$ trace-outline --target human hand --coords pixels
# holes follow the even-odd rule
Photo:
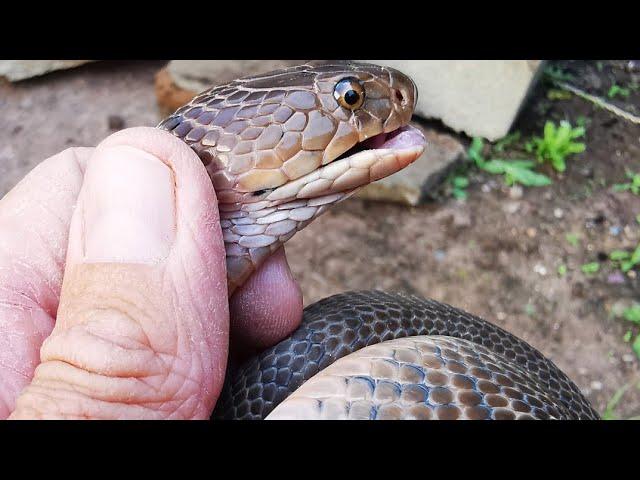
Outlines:
[[[200,160],[187,145],[166,132],[152,128],[134,128],[115,133],[95,148],[71,148],[42,162],[0,201],[0,418],[189,418],[208,418],[222,389],[229,345],[229,330],[234,350],[262,349],[277,342],[296,328],[302,317],[302,294],[292,276],[281,248],[228,300],[226,282],[225,255],[214,188]]]

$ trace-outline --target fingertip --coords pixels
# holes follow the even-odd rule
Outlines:
[[[230,299],[231,339],[235,353],[240,355],[253,351],[260,351],[279,342],[290,334],[301,324],[303,309],[303,299],[302,292],[290,269],[286,259],[284,248],[281,248],[270,257],[265,262]]]

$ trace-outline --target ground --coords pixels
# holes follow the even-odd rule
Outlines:
[[[606,258],[613,249],[634,249],[640,239],[636,215],[640,213],[640,197],[630,192],[613,192],[612,185],[624,181],[626,168],[640,173],[640,127],[572,94],[567,98],[546,81],[540,81],[530,96],[514,127],[524,138],[540,133],[546,120],[586,121],[586,152],[569,158],[566,173],[559,175],[550,169],[542,170],[554,180],[549,188],[505,188],[500,178],[471,170],[468,200],[458,201],[442,192],[426,204],[416,208],[352,199],[332,209],[287,244],[288,258],[304,292],[305,305],[339,291],[376,288],[415,293],[449,303],[488,319],[526,340],[549,357],[577,383],[601,413],[618,390],[628,387],[613,412],[622,419],[640,415],[640,361],[623,337],[631,328],[634,338],[638,330],[613,314],[639,298],[640,280],[633,271],[622,277]],[[153,90],[153,76],[164,62],[104,62],[15,84],[0,84],[0,196],[41,160],[71,145],[93,145],[121,126],[156,125],[160,116]],[[608,98],[612,84],[624,87],[640,79],[627,62],[593,62],[557,62],[553,65],[573,75],[570,83],[610,101],[638,116],[640,91]],[[581,265],[599,260],[602,268],[595,274],[582,273]],[[556,273],[560,264],[568,267],[565,276]],[[567,241],[567,234],[576,235],[577,241]]]

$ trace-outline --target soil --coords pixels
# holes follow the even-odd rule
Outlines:
[[[640,241],[640,227],[635,218],[640,212],[640,197],[628,192],[614,192],[611,185],[625,181],[625,169],[640,173],[640,126],[624,120],[576,96],[551,100],[548,93],[556,88],[543,79],[534,87],[514,127],[525,138],[540,134],[546,120],[578,122],[581,117],[586,119],[586,152],[569,158],[567,170],[561,175],[543,168],[554,184],[543,188],[507,188],[498,177],[471,171],[467,200],[462,202],[445,195],[416,208],[352,198],[328,212],[287,243],[288,258],[304,292],[305,305],[340,291],[375,288],[415,293],[460,307],[498,324],[538,348],[571,377],[602,413],[617,390],[629,386],[614,410],[619,418],[640,416],[640,361],[623,337],[629,329],[636,336],[640,328],[615,316],[616,312],[640,299],[640,280],[634,269],[624,276],[605,258],[614,249],[632,250]],[[154,76],[164,62],[147,62],[102,62],[14,84],[0,84],[0,196],[41,160],[71,145],[94,145],[117,128],[156,124],[160,117],[154,94]],[[625,86],[640,82],[637,64],[622,61],[600,62],[552,62],[574,76],[569,82],[638,116],[640,91],[631,89],[629,96],[606,97],[612,84]],[[599,260],[602,268],[595,274],[582,273],[581,265]],[[566,240],[567,233],[579,236],[575,245]],[[564,277],[556,272],[561,264],[568,268]]]

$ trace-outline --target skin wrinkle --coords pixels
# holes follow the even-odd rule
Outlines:
[[[56,360],[39,370],[45,370],[38,377],[37,382],[33,382],[29,389],[36,387],[50,388],[52,391],[73,389],[73,391],[84,396],[89,399],[95,399],[103,402],[145,406],[149,404],[164,404],[179,398],[179,389],[169,382],[170,390],[163,383],[159,385],[148,382],[146,378],[132,377],[126,377],[118,378],[116,382],[110,381],[114,378],[91,373],[68,362]],[[180,380],[179,385],[189,383],[198,384],[194,380],[174,373],[169,379],[176,384],[176,378]],[[99,382],[105,378],[110,388],[105,388]],[[59,388],[55,386],[60,385],[65,388]],[[127,391],[127,395],[122,394]]]
[[[50,418],[49,416],[56,413],[61,412],[63,417],[68,418],[95,418],[112,419],[112,415],[104,415],[110,412],[112,407],[139,410],[153,413],[153,417],[160,418],[156,410],[137,403],[129,403],[122,401],[110,401],[103,399],[98,399],[93,396],[87,395],[79,391],[70,389],[68,383],[62,383],[54,388],[49,388],[45,382],[33,385],[32,398],[26,397],[29,404],[35,400],[44,398],[54,405],[44,409],[40,413],[43,418]],[[90,410],[94,410],[90,414],[81,412],[86,412]],[[69,405],[66,409],[59,407]],[[131,418],[137,418],[136,415]]]

